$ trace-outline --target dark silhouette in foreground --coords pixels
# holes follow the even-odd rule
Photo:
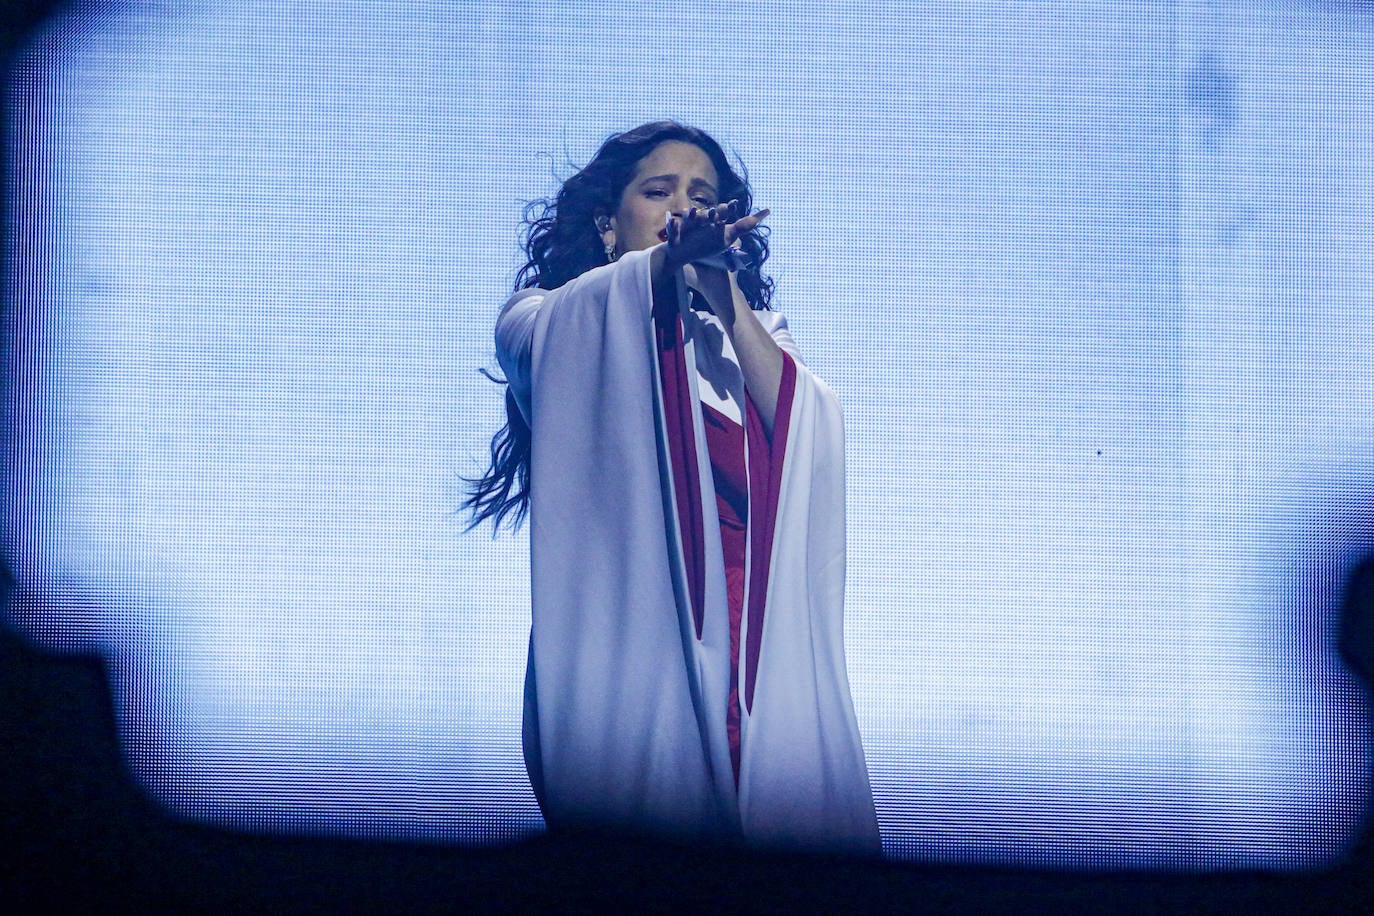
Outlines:
[[[1347,861],[1326,872],[1216,874],[1086,873],[963,867],[910,866],[830,858],[764,856],[601,836],[552,836],[500,850],[474,851],[445,846],[242,834],[172,819],[143,794],[123,765],[104,665],[95,659],[54,656],[34,649],[7,629],[0,628],[0,716],[4,726],[0,754],[0,821],[6,853],[0,875],[0,894],[26,912],[78,903],[156,902],[159,906],[211,911],[274,908],[361,909],[587,907],[843,910],[874,909],[1047,912],[1108,907],[1113,911],[1336,912],[1368,898],[1370,849],[1366,834]],[[1368,589],[1355,617],[1368,626]],[[1361,589],[1374,563],[1365,563]]]

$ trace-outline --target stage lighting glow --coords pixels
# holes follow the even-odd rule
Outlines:
[[[610,132],[666,116],[702,126],[739,153],[771,218],[777,298],[806,358],[845,405],[849,460],[848,659],[887,854],[895,859],[1192,868],[1317,865],[1337,855],[1365,812],[1371,759],[1366,699],[1333,650],[1343,580],[1374,548],[1374,138],[1374,21],[1365,5],[1280,2],[835,2],[648,5],[623,1],[462,3],[74,4],[19,61],[8,88],[11,134],[3,552],[21,590],[7,622],[47,646],[104,652],[111,660],[122,735],[136,774],[171,810],[237,827],[500,843],[543,829],[520,755],[521,684],[529,622],[525,538],[463,532],[459,477],[479,473],[501,414],[498,389],[477,372],[493,365],[492,324],[521,260],[515,234],[523,200],[546,194]]]

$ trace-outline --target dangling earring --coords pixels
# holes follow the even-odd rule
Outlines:
[[[604,236],[611,231],[611,223],[608,217],[602,216],[595,220],[596,231]],[[618,255],[615,251],[614,243],[606,240],[603,245],[608,264],[617,261]]]

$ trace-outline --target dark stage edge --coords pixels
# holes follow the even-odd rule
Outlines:
[[[1314,873],[1072,873],[1034,870],[917,866],[828,858],[767,856],[602,836],[546,837],[498,850],[472,851],[450,846],[245,834],[174,820],[147,798],[123,766],[105,668],[97,659],[49,655],[0,627],[0,689],[4,752],[0,759],[4,864],[0,869],[0,896],[25,912],[92,907],[217,911],[374,910],[681,909],[841,911],[1309,913],[1359,912],[1374,901],[1369,879],[1373,862],[1367,840],[1339,867]]]

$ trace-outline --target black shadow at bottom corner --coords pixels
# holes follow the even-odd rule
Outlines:
[[[0,894],[26,912],[100,905],[117,908],[151,905],[199,910],[476,910],[616,908],[834,911],[935,909],[971,912],[1349,912],[1374,900],[1369,881],[1374,865],[1367,828],[1341,863],[1323,872],[1190,874],[1108,873],[901,865],[843,858],[770,855],[592,834],[554,834],[499,850],[472,850],[434,845],[243,834],[173,819],[148,798],[123,765],[105,665],[96,658],[51,655],[0,627],[0,713],[4,736],[0,765],[0,822],[4,830]],[[1374,581],[1373,560],[1362,566],[1361,588]]]

